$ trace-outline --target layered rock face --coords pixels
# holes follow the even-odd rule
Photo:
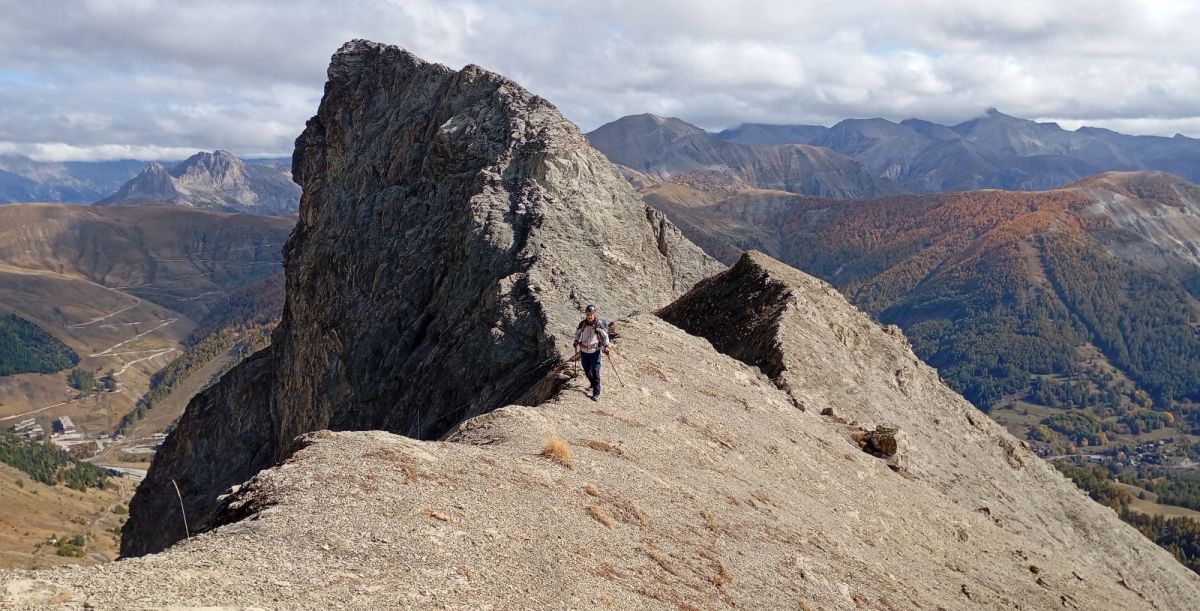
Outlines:
[[[620,320],[616,352],[622,383],[614,379],[599,405],[589,400],[583,375],[569,379],[555,396],[535,407],[511,405],[466,421],[441,442],[427,442],[375,431],[312,433],[286,463],[262,472],[231,496],[218,519],[226,524],[158,554],[95,567],[0,573],[0,601],[18,609],[56,603],[100,609],[212,605],[299,609],[355,608],[537,609],[1191,609],[1200,594],[1200,579],[1084,494],[940,383],[933,371],[917,362],[899,332],[878,327],[825,284],[762,256],[750,255],[730,271],[700,285],[662,313],[704,337],[697,337],[649,313]],[[894,422],[910,443],[908,471],[897,471],[853,442],[856,429]],[[544,456],[547,441],[556,437],[571,450]]]
[[[552,105],[503,77],[471,65],[459,71],[423,61],[399,48],[354,40],[334,55],[321,107],[295,145],[293,174],[304,189],[298,224],[284,252],[288,301],[270,350],[251,359],[193,400],[176,430],[165,443],[133,502],[122,542],[126,557],[159,550],[185,535],[171,479],[179,485],[193,530],[207,524],[220,493],[288,455],[294,437],[318,429],[381,429],[419,438],[436,438],[461,421],[509,403],[535,403],[554,389],[550,369],[572,351],[571,338],[584,304],[593,303],[608,316],[660,307],[721,267],[646,205],[614,168]]]

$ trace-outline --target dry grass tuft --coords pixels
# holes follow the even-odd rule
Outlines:
[[[648,515],[643,512],[635,503],[625,500],[616,500],[614,503],[615,512],[617,519],[625,523],[633,524],[635,523],[646,529],[652,529],[653,527]]]
[[[573,463],[571,450],[569,444],[561,438],[552,436],[547,439],[544,447],[540,454],[542,456],[550,459],[568,468],[573,468]]]
[[[586,493],[594,497],[600,497],[602,494],[600,490],[594,485],[588,483],[583,489]]]
[[[602,441],[589,439],[580,439],[579,441],[584,445],[591,449],[602,452],[609,453],[619,456],[624,455],[621,449],[615,445],[607,443]]]
[[[779,507],[765,492],[761,491],[756,491],[752,493],[752,497],[764,505]]]
[[[707,550],[701,550],[700,555],[704,558],[714,563],[717,569],[717,573],[708,579],[720,589],[726,584],[733,582],[734,578],[728,567],[720,557],[714,552]]]
[[[613,519],[597,506],[588,506],[588,512],[592,517],[610,530],[614,530],[614,523]]]
[[[639,523],[643,528],[648,529],[654,528],[653,527],[652,523],[647,515],[641,509],[634,505],[633,508],[634,513],[636,516]]]

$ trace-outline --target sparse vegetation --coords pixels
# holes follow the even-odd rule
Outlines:
[[[623,453],[617,445],[607,443],[602,441],[587,439],[581,439],[579,442],[594,450],[602,452],[614,454],[618,456],[624,455]]]
[[[0,377],[22,373],[50,373],[77,365],[80,359],[79,355],[59,340],[34,323],[13,314],[0,317]]]
[[[1144,535],[1174,555],[1177,560],[1195,572],[1200,573],[1200,521],[1185,517],[1167,518],[1161,515],[1149,516],[1129,510],[1129,505],[1134,499],[1133,494],[1117,485],[1108,469],[1094,465],[1083,467],[1060,462],[1057,467],[1095,500],[1113,509],[1123,520],[1136,528]]]
[[[54,542],[57,556],[83,558],[86,554],[86,538],[83,534],[78,534],[69,539],[55,539]]]
[[[94,372],[78,368],[74,368],[68,373],[67,380],[68,385],[73,388],[80,391],[80,395],[85,396],[89,396],[97,390],[97,380]]]
[[[137,401],[133,410],[123,416],[113,434],[124,434],[130,425],[142,418],[194,372],[221,355],[231,350],[236,350],[234,357],[210,383],[254,351],[269,343],[269,326],[234,327],[230,326],[221,329],[202,339],[152,376],[150,390]]]
[[[193,346],[225,328],[245,328],[264,327],[269,331],[278,320],[283,309],[284,297],[284,276],[282,272],[267,275],[233,292],[222,307],[209,313],[189,335],[186,340],[186,345]]]
[[[588,512],[590,516],[610,530],[614,530],[614,520],[598,506],[593,505],[588,507]]]
[[[573,468],[573,464],[572,453],[569,444],[561,438],[552,436],[547,439],[540,455],[550,459],[568,468]]]

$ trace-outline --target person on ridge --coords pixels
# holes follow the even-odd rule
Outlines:
[[[574,339],[575,356],[571,360],[581,360],[585,374],[591,385],[591,397],[593,401],[597,401],[601,391],[601,353],[608,354],[609,338],[607,330],[600,322],[594,305],[588,305],[585,309],[585,318],[579,324]]]

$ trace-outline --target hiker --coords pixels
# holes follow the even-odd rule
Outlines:
[[[593,401],[597,401],[601,391],[601,379],[600,375],[601,361],[601,353],[608,354],[609,339],[607,329],[597,315],[595,305],[588,305],[585,309],[585,318],[579,324],[574,339],[575,354],[571,360],[581,360],[585,374],[591,385],[591,397]]]

